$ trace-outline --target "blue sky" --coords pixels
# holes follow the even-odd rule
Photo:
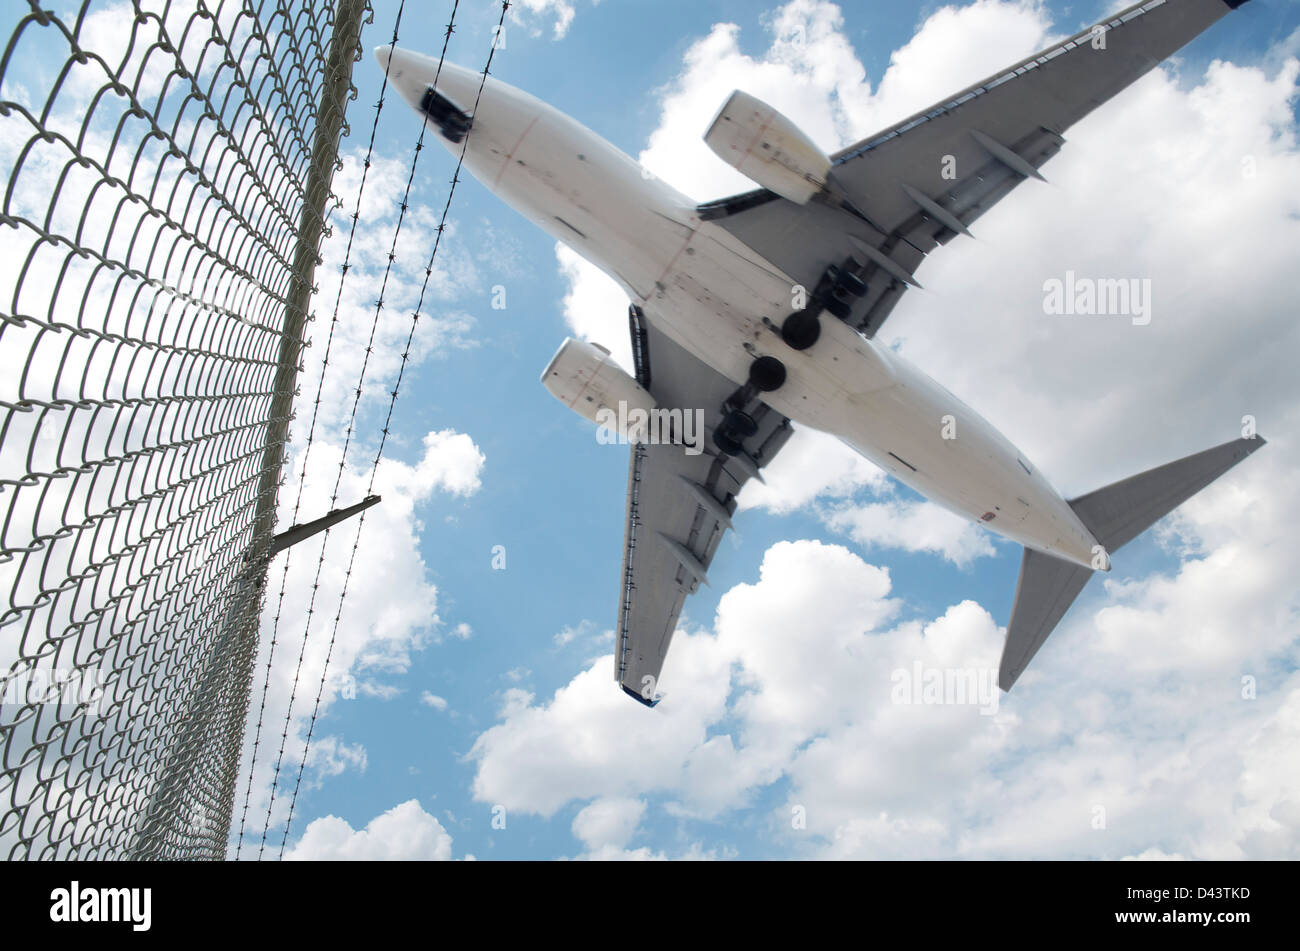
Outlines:
[[[1271,444],[1118,555],[1111,575],[1094,581],[1013,691],[996,705],[902,703],[893,678],[912,669],[994,671],[1013,597],[1021,551],[923,501],[829,438],[803,429],[742,501],[703,590],[688,602],[652,712],[626,699],[613,683],[611,651],[623,531],[627,455],[545,393],[537,378],[565,335],[587,336],[627,360],[626,299],[609,279],[528,224],[467,175],[460,182],[425,295],[375,487],[383,505],[272,564],[234,834],[248,804],[241,857],[255,856],[268,810],[270,856],[277,854],[308,729],[313,734],[288,843],[291,858],[1298,857],[1300,848],[1300,680],[1296,650],[1300,507],[1294,274],[1300,261],[1300,1],[1254,0],[1068,134],[1066,148],[1044,168],[1050,184],[1027,183],[919,269],[925,292],[910,292],[879,335],[1001,428],[1068,497],[1236,436],[1249,417]],[[1121,6],[1013,0],[874,4],[523,0],[512,9],[492,73],[568,112],[700,201],[751,187],[700,142],[708,121],[735,87],[771,102],[829,151],[864,137]],[[281,501],[281,526],[364,495],[455,161],[431,138],[410,175],[419,118],[390,92],[363,193],[361,166],[383,74],[369,54],[357,64],[332,234],[325,242]],[[127,0],[90,4],[78,38],[112,63],[154,49],[137,94],[153,103],[175,61],[144,42],[161,23],[176,37],[195,12],[194,0],[174,0],[161,20],[138,21],[128,57]],[[1151,324],[1045,314],[1044,283],[1067,274],[1151,280]],[[30,24],[13,53],[0,97],[39,112],[69,51],[58,30]],[[30,156],[9,210],[40,220],[66,157],[55,147]],[[484,62],[499,7],[466,0],[448,57],[476,69]],[[103,76],[96,63],[71,72],[46,122],[75,135]],[[397,44],[436,55],[451,4],[408,3]],[[85,129],[84,153],[109,155],[118,104],[109,98]],[[232,4],[190,35],[192,53],[213,25],[240,41],[249,27]],[[56,203],[60,229],[96,174],[76,168]],[[398,4],[378,2],[365,47],[390,43]],[[18,309],[41,306],[55,269],[28,271]],[[31,127],[12,109],[0,156],[12,164]],[[86,245],[125,233],[93,208]],[[20,228],[0,275],[16,281]],[[355,432],[339,470],[362,366]],[[170,167],[159,188],[190,189]],[[23,438],[3,446],[15,472]],[[36,364],[28,382],[58,387]],[[271,789],[283,731],[282,783]],[[264,686],[275,614],[278,645]],[[350,237],[349,278],[338,282]],[[10,0],[11,21],[30,10]]]
[[[749,503],[710,569],[711,585],[689,600],[659,709],[643,711],[606,682],[610,710],[586,682],[608,674],[623,529],[627,448],[599,445],[593,428],[547,396],[537,378],[561,340],[579,328],[618,352],[626,305],[468,175],[460,182],[385,457],[406,467],[380,477],[387,512],[370,517],[290,838],[294,856],[458,858],[892,856],[1294,856],[1300,837],[1300,781],[1293,766],[1256,767],[1298,731],[1294,586],[1254,567],[1293,552],[1294,488],[1279,497],[1296,395],[1277,353],[1296,340],[1287,315],[1296,244],[1296,3],[1256,1],[1194,42],[1177,65],[1081,125],[1046,172],[1052,186],[1025,186],[920,274],[929,291],[908,296],[882,335],[1000,426],[1070,495],[1235,436],[1242,414],[1257,414],[1274,456],[1124,551],[1105,587],[1096,581],[996,717],[951,710],[922,724],[871,705],[889,694],[889,672],[910,655],[994,664],[1014,591],[1021,549],[940,516],[824,442],[798,445],[818,475],[801,498],[794,470]],[[568,112],[699,200],[730,191],[722,164],[695,179],[685,135],[722,101],[709,91],[747,82],[790,87],[789,115],[808,102],[823,146],[837,147],[939,97],[908,85],[918,64],[897,50],[948,56],[933,68],[946,93],[1036,49],[1038,40],[1084,27],[1114,3],[850,4],[575,1],[565,29],[562,3],[527,4],[510,20],[492,74]],[[389,353],[371,367],[342,503],[363,487],[411,303],[455,161],[436,145],[420,154],[380,339]],[[383,108],[343,321],[364,332],[419,120],[392,93]],[[1075,265],[1104,273],[1151,275],[1170,303],[1152,334],[1111,326],[1049,324],[1035,304],[1043,279]],[[335,185],[349,211],[382,74],[370,56],[357,64],[347,168]],[[477,68],[486,56],[496,8],[462,3],[448,58]],[[449,5],[408,3],[397,45],[436,55]],[[1246,153],[1258,156],[1268,200],[1239,202],[1226,179]],[[1225,226],[1254,249],[1242,311],[1223,311],[1247,261],[1221,261]],[[857,636],[875,639],[849,701],[835,646]],[[806,645],[807,676],[791,685],[772,671],[782,643]],[[332,569],[346,561],[352,529],[331,537],[320,622],[333,615]],[[348,331],[325,391],[341,395],[355,377],[355,338]],[[365,46],[389,42],[397,4],[378,1]],[[1193,173],[1178,163],[1180,150],[1203,148],[1216,128],[1228,155],[1205,152]],[[323,275],[311,359],[318,359],[333,296]],[[811,52],[777,51],[782,29],[803,23]],[[324,468],[310,469],[304,515],[323,505]],[[250,818],[256,835],[265,811],[264,750]],[[296,656],[302,623],[284,621],[281,663]],[[804,710],[798,690],[838,693],[822,713]],[[745,618],[784,618],[744,645]],[[310,542],[295,556],[294,587],[320,547]],[[1237,699],[1243,675],[1259,677],[1258,700]],[[1218,605],[1200,603],[1209,579],[1229,590]],[[1133,178],[1134,201],[1099,199]],[[1112,819],[1105,833],[1090,826],[1099,803]],[[875,620],[854,635],[849,609]],[[314,465],[323,467],[334,443],[323,437]],[[696,686],[712,699],[697,709],[686,694]],[[1228,312],[1240,333],[1214,336]],[[791,829],[795,808],[807,808],[807,828]],[[493,546],[504,546],[506,569],[493,570]],[[505,288],[507,307],[491,308],[495,286]],[[1207,78],[1213,57],[1235,65]],[[971,63],[953,62],[965,36]],[[1024,818],[1012,833],[1002,806]]]
[[[330,667],[289,837],[289,857],[541,859],[560,857],[1300,857],[1300,683],[1296,649],[1300,508],[1294,276],[1300,249],[1300,2],[1254,0],[1074,130],[1043,184],[1027,183],[927,264],[880,336],[993,421],[1070,497],[1238,435],[1251,416],[1270,446],[1117,556],[1109,578],[1094,582],[996,713],[964,705],[894,704],[891,677],[901,669],[996,669],[1022,551],[925,503],[831,440],[802,430],[772,467],[766,487],[749,487],[702,590],[687,603],[654,712],[628,701],[613,683],[611,657],[627,483],[627,448],[599,444],[593,427],[549,397],[537,378],[567,334],[627,352],[627,303],[616,287],[465,175],[456,190],[375,484],[384,502],[367,514],[338,628],[333,625],[357,522],[292,551],[282,606],[283,560],[272,565],[252,711],[259,709],[272,616],[282,611],[241,856],[256,855],[287,710],[284,780],[292,787],[328,650]],[[701,144],[707,120],[737,86],[772,102],[830,151],[868,135],[1123,5],[1016,0],[873,4],[526,0],[512,9],[492,74],[566,111],[699,201],[750,187]],[[333,304],[383,73],[369,54],[357,64],[332,234],[325,244],[281,509],[283,525],[302,490],[302,518],[327,511],[420,121],[391,91],[381,114],[339,310]],[[337,499],[343,505],[363,496],[455,161],[431,137],[418,159]],[[1043,284],[1068,272],[1152,279],[1152,325],[1044,316]],[[476,0],[461,4],[447,58],[479,69],[500,8]],[[397,45],[437,56],[451,4],[407,3]],[[6,77],[4,96],[21,100],[51,80],[34,44]],[[112,44],[124,3],[105,4],[85,23],[84,41]],[[398,4],[377,0],[364,47],[390,43]],[[290,789],[277,787],[268,846],[277,855]],[[251,721],[234,815],[237,835],[252,744]],[[317,385],[323,398],[311,452],[304,445]],[[305,632],[301,690],[288,700]],[[304,618],[319,563],[315,614]],[[328,373],[320,363],[335,316]]]
[[[591,426],[550,400],[538,383],[539,372],[567,331],[560,305],[567,288],[555,267],[554,241],[515,215],[469,175],[458,187],[452,213],[473,251],[483,286],[458,303],[477,318],[473,345],[425,364],[398,405],[399,433],[449,427],[471,434],[488,459],[480,489],[466,501],[434,497],[421,511],[420,551],[439,590],[439,614],[452,624],[466,622],[477,632],[469,641],[451,641],[416,654],[399,697],[339,703],[327,728],[366,748],[366,770],[344,773],[301,799],[300,815],[332,814],[359,824],[398,801],[416,797],[445,822],[466,830],[467,850],[483,857],[549,857],[572,851],[569,821],[510,817],[522,827],[505,839],[485,821],[490,811],[468,794],[475,767],[463,758],[479,731],[491,724],[503,688],[517,684],[510,672],[527,669],[522,684],[542,692],[565,683],[592,650],[588,642],[557,649],[553,636],[572,627],[596,633],[610,628],[616,603],[626,487],[626,448],[598,445]],[[684,48],[718,21],[736,21],[756,49],[766,37],[759,8],[747,4],[683,5],[603,4],[578,16],[563,41],[511,23],[493,74],[569,112],[631,154],[639,151],[658,119],[653,90],[673,80]],[[1008,546],[1008,566],[987,558],[966,571],[935,558],[898,552],[890,564],[916,610],[926,614],[964,596],[987,592],[997,613],[1009,611],[1019,553]],[[688,616],[706,620],[716,609],[719,593],[754,577],[763,552],[782,538],[835,538],[812,515],[799,512],[773,518],[757,513],[725,545],[711,573],[713,584],[693,597]],[[418,132],[417,121],[399,98],[388,97],[377,150],[399,156]],[[474,65],[496,20],[489,12],[471,7],[448,54],[455,62]],[[432,148],[423,156],[414,196],[433,205],[439,201],[455,160]],[[436,56],[439,25],[422,4],[413,18],[408,9],[399,42]],[[358,65],[354,140],[373,114],[361,109],[377,99],[380,70],[369,59]],[[893,28],[904,38],[916,14],[899,8],[871,30]],[[770,854],[753,832],[731,843],[740,855]],[[498,282],[507,288],[509,305],[504,312],[490,310],[486,289]],[[396,6],[378,5],[372,37],[388,31]],[[446,699],[454,717],[419,703],[424,688]],[[506,546],[507,570],[492,571],[492,547]],[[560,52],[581,58],[582,69],[556,69]],[[505,239],[508,268],[499,268],[494,241]],[[601,76],[599,96],[591,95],[590,75]]]

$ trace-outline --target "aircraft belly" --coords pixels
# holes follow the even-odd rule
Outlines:
[[[618,281],[635,300],[650,298],[664,270],[690,241],[693,227],[677,219],[685,218],[686,200],[660,181],[644,178],[639,166],[608,143],[582,127],[543,115],[511,149],[501,165],[490,170],[489,186],[513,208]]]
[[[929,499],[1010,538],[1048,552],[1079,551],[1081,529],[1058,510],[1069,508],[990,425],[919,371],[839,321],[824,315],[820,340],[806,351],[793,351],[780,339],[779,326],[795,307],[797,289],[787,277],[715,226],[703,223],[661,182],[644,178],[623,154],[564,127],[553,131],[542,120],[505,153],[498,168],[481,170],[501,197],[621,283],[661,331],[734,382],[742,384],[755,357],[774,355],[787,366],[787,383],[763,401],[795,422],[831,433]],[[944,416],[952,415],[957,438],[943,438]]]

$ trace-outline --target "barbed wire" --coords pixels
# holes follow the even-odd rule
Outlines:
[[[406,341],[400,359],[399,369],[390,397],[375,457],[370,468],[366,495],[373,494],[378,470],[389,435],[394,410],[405,374],[416,329],[449,213],[465,154],[472,131],[472,126],[463,141],[436,232],[434,245],[425,268],[418,299],[413,311]],[[331,630],[331,634],[299,765],[279,853],[283,857],[306,762],[309,754],[339,627],[366,515],[364,510],[359,517]],[[477,109],[497,46],[509,0],[503,0],[501,12],[483,71],[473,110]],[[434,79],[435,86],[440,75],[458,6],[455,0],[451,19],[448,24]],[[422,123],[414,154],[417,158],[422,150],[427,123]],[[414,158],[403,199],[405,207],[414,175],[415,164]],[[373,344],[374,330],[373,325],[367,354]],[[353,414],[355,418],[356,405],[354,401]]]
[[[423,122],[416,146],[412,153],[407,179],[382,276],[366,345],[350,409],[342,450],[330,496],[329,508],[334,509],[337,505],[340,487],[356,427],[356,419],[377,329],[384,305],[386,292],[396,257],[396,248],[409,207],[409,197],[418,161],[423,147],[424,127]],[[280,746],[275,763],[263,831],[258,853],[261,859],[267,843],[281,770],[303,665],[327,548],[333,528],[327,528],[323,533],[304,622],[304,631],[286,711]],[[448,39],[454,25],[454,16],[459,4],[457,0],[446,29]],[[306,462],[300,468],[299,496],[306,479]],[[331,325],[331,336],[337,321],[337,302],[334,319]],[[300,763],[298,773],[299,781],[304,763]],[[394,45],[398,38],[395,26]],[[377,107],[375,123],[380,115]],[[316,400],[319,407],[320,389]],[[280,851],[282,856],[284,846],[282,841]]]
[[[0,579],[10,592],[0,609],[0,852],[11,858],[222,857],[227,847],[258,648],[258,632],[278,496],[314,289],[312,278],[330,209],[343,205],[329,190],[357,59],[364,0],[242,0],[180,9],[165,0],[83,4],[65,20],[30,0],[0,59],[0,168],[8,172],[0,225],[17,237],[0,268],[0,359],[9,371],[0,383]],[[297,522],[389,79],[386,66],[363,161],[289,521]],[[329,505],[337,503],[425,134],[420,124],[350,407]],[[368,495],[374,488],[463,163],[466,138],[452,176],[368,476]],[[366,516],[357,522],[278,849],[283,857],[321,707]],[[322,538],[270,788],[259,858],[266,849],[330,535]],[[236,847],[242,853],[290,571],[286,552],[269,638]],[[510,3],[504,0],[473,108],[477,110]],[[435,77],[441,72],[460,2],[454,0]],[[47,95],[38,102],[20,80],[29,76]],[[405,3],[401,0],[392,31],[396,46]],[[68,682],[94,688],[69,695]],[[45,675],[43,694],[28,681]]]
[[[306,481],[306,473],[314,440],[335,333],[338,326],[344,286],[351,268],[352,252],[363,197],[373,159],[376,136],[389,81],[389,68],[386,63],[379,95],[375,107],[360,180],[356,195],[334,304],[303,454],[298,463],[299,477],[290,524],[297,524]],[[248,777],[236,848],[236,859],[241,855],[246,820],[250,804],[265,713],[292,555],[291,548],[284,552],[280,584],[269,644],[254,738],[248,769]],[[401,0],[395,18],[391,42],[396,47],[406,0]],[[280,766],[277,760],[272,786],[272,803]],[[265,844],[265,833],[259,856]],[[373,14],[367,22],[373,22]]]

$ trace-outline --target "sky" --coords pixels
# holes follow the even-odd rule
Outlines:
[[[421,290],[456,160],[436,145],[415,152],[420,120],[391,90],[376,113],[383,73],[370,55],[357,62],[331,237],[326,240],[280,517],[313,516],[338,505],[363,497],[399,371],[403,375],[374,487],[384,500],[365,516],[273,563],[230,854],[256,858],[270,804],[266,858],[278,855],[306,733],[313,735],[284,850],[286,859],[1277,858],[1300,856],[1300,685],[1295,564],[1300,563],[1296,358],[1300,348],[1294,275],[1300,261],[1299,2],[1254,0],[1068,133],[1064,150],[971,230],[929,258],[879,336],[997,425],[1069,497],[1237,436],[1249,416],[1270,444],[1115,557],[1110,575],[1093,581],[1011,693],[976,703],[899,702],[900,670],[996,670],[1022,550],[924,501],[826,435],[802,429],[741,501],[735,525],[681,619],[653,711],[632,702],[614,684],[612,650],[623,536],[627,454],[545,393],[537,378],[566,335],[586,336],[627,361],[626,298],[613,282],[518,216],[469,175],[459,180],[421,304]],[[778,107],[828,152],[859,140],[1124,5],[1013,0],[872,4],[524,0],[509,11],[491,73],[571,114],[680,190],[702,202],[753,187],[705,148],[701,134],[728,93],[739,87]],[[1066,273],[1151,280],[1151,323],[1044,314],[1043,283]],[[447,58],[481,69],[500,7],[478,0],[460,4]],[[451,4],[416,2],[403,9],[396,45],[438,55]],[[362,39],[367,49],[392,42],[398,3],[380,0]],[[273,617],[279,614],[257,762],[247,779]],[[275,754],[287,726],[283,766],[272,797]],[[376,114],[374,151],[362,190],[363,161]],[[405,370],[402,356],[416,306],[420,312]],[[321,395],[310,451],[305,442],[317,390]],[[364,361],[354,437],[347,428]],[[314,726],[315,684],[326,681]]]

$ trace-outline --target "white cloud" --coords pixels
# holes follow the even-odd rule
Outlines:
[[[572,824],[573,835],[586,847],[577,859],[589,861],[665,861],[671,858],[688,861],[713,860],[721,857],[718,849],[707,849],[701,842],[692,842],[683,853],[672,856],[645,846],[629,847],[630,841],[638,832],[646,812],[646,804],[643,800],[613,797],[596,800],[579,811]],[[733,853],[725,853],[722,857],[734,857]]]
[[[1022,685],[993,712],[974,703],[933,705],[900,702],[891,689],[893,675],[916,664],[942,670],[995,672],[1004,633],[981,606],[963,601],[929,621],[899,621],[887,574],[842,548],[809,541],[777,544],[766,553],[759,582],[738,586],[722,596],[712,634],[678,633],[663,680],[668,696],[652,714],[626,700],[612,685],[612,658],[602,658],[544,701],[521,691],[504,706],[501,720],[474,743],[475,798],[549,816],[569,801],[590,801],[573,830],[591,853],[625,850],[651,796],[677,817],[709,820],[742,810],[784,777],[791,789],[770,831],[781,847],[797,853],[844,856],[1093,856],[1117,858],[1154,848],[1198,858],[1295,855],[1299,844],[1300,766],[1284,754],[1300,729],[1300,674],[1269,686],[1266,697],[1247,702],[1236,697],[1236,672],[1272,633],[1239,634],[1237,652],[1212,670],[1125,668],[1122,679],[1096,649],[1096,629],[1105,611],[1080,610],[1040,659],[1034,685]],[[806,815],[806,831],[791,831],[789,817],[796,806]],[[1099,808],[1107,828],[1092,827]]]
[[[473,786],[475,799],[549,817],[569,800],[628,795],[631,790],[671,788],[677,781],[687,754],[704,740],[703,724],[721,714],[727,691],[729,662],[711,639],[680,633],[675,637],[671,702],[664,700],[652,721],[615,686],[611,655],[604,656],[555,693],[548,703],[535,706],[533,694],[514,688],[506,692],[500,723],[480,735],[468,755],[478,763]]]
[[[994,716],[966,706],[891,703],[890,673],[918,661],[936,668],[996,669],[1003,633],[983,606],[964,601],[931,618],[910,619],[892,593],[888,573],[840,547],[805,541],[769,548],[759,581],[724,593],[710,631],[678,631],[661,682],[667,696],[652,713],[628,702],[612,685],[612,657],[597,660],[546,699],[518,691],[473,746],[475,798],[549,816],[569,802],[644,802],[687,821],[734,815],[783,780],[790,790],[767,830],[790,853],[866,857],[912,856],[1293,857],[1300,855],[1300,763],[1286,754],[1300,733],[1300,683],[1295,646],[1300,610],[1286,566],[1300,562],[1300,492],[1290,477],[1300,458],[1283,438],[1185,506],[1154,535],[1172,569],[1129,576],[1121,552],[1114,573],[1088,591]],[[1201,76],[1161,68],[1071,131],[1069,144],[1045,170],[1055,187],[1026,184],[975,225],[978,240],[959,239],[924,264],[927,293],[910,293],[885,328],[902,352],[983,412],[1073,495],[1237,435],[1242,415],[1253,414],[1266,437],[1300,426],[1289,355],[1300,351],[1293,301],[1294,249],[1300,245],[1300,162],[1293,109],[1300,66],[1285,44],[1261,68],[1216,62]],[[872,90],[832,4],[795,0],[773,16],[771,45],[757,55],[742,53],[738,27],[721,24],[686,50],[681,75],[663,92],[661,121],[641,159],[660,176],[702,199],[749,188],[698,141],[730,90],[744,87],[795,118],[828,149],[892,123],[1044,45],[1053,29],[1041,4],[984,1],[931,14]],[[933,550],[960,564],[987,552],[988,541],[926,508],[879,496],[868,504],[821,504],[882,483],[826,440],[803,438],[805,460],[779,457],[766,488],[747,487],[743,504],[779,512],[810,505],[864,543]],[[1150,326],[1043,315],[1042,282],[1065,273],[1151,278],[1156,309]],[[569,320],[586,332],[614,333],[622,311],[608,313],[605,331],[593,306]],[[583,269],[570,267],[571,300],[599,300]],[[793,807],[806,814],[806,830],[791,830]]]
[[[250,817],[264,817],[282,731],[296,672],[298,684],[271,825],[284,821],[288,806],[287,791],[300,760],[318,686],[329,654],[329,675],[321,695],[321,713],[337,701],[349,702],[348,684],[357,684],[359,695],[390,700],[400,690],[387,680],[409,670],[412,653],[425,647],[441,631],[437,588],[429,579],[419,548],[418,507],[440,492],[459,497],[476,491],[484,457],[467,435],[444,431],[426,435],[421,456],[413,465],[391,458],[382,461],[374,485],[383,502],[367,510],[349,580],[346,573],[358,527],[352,520],[333,530],[316,580],[322,540],[314,537],[291,550],[280,621],[254,781]],[[283,575],[283,554],[271,566],[261,648],[253,688],[253,717],[246,732],[241,774],[240,811],[265,674],[271,627]],[[341,452],[328,442],[314,448],[302,503],[304,513],[326,512]],[[344,470],[340,500],[360,499],[365,493],[366,473],[349,466]],[[336,631],[333,622],[345,579],[349,590]],[[309,627],[304,622],[315,584],[315,601]],[[289,479],[296,479],[296,457],[291,460]]]
[[[447,700],[440,696],[435,695],[426,690],[422,692],[420,699],[421,703],[439,711],[444,711],[448,708],[448,704]]]
[[[576,15],[575,5],[569,0],[517,0],[512,5],[509,17],[511,21],[524,24],[533,36],[541,35],[537,21],[552,20],[552,37],[556,40],[564,39]]]
[[[1184,856],[1176,854],[1167,854],[1155,848],[1150,848],[1137,855],[1129,856],[1124,857],[1123,861],[1179,861],[1186,860]]]
[[[590,619],[585,619],[576,624],[567,626],[553,636],[553,642],[558,649],[577,643],[587,650],[596,649],[603,651],[613,639],[613,631],[607,628],[603,629]]]
[[[617,282],[565,245],[557,242],[556,254],[562,276],[568,281],[569,288],[563,300],[562,307],[566,321],[575,335],[604,346],[618,364],[631,374],[633,367],[628,320],[629,299]]]
[[[417,800],[413,799],[396,806],[371,820],[363,829],[355,830],[344,820],[335,816],[328,816],[311,821],[300,839],[285,855],[285,860],[329,860],[370,861],[427,860],[448,861],[452,855],[452,838],[435,817],[425,812]]]
[[[845,532],[866,549],[875,546],[913,551],[936,552],[959,566],[968,566],[976,557],[996,554],[989,535],[968,520],[930,502],[892,500],[861,505],[840,507],[828,512],[825,521],[830,528]]]
[[[642,800],[622,798],[599,799],[588,805],[577,814],[572,825],[573,834],[587,846],[588,850],[595,850],[604,847],[624,848],[635,833],[645,812],[645,804]]]
[[[364,747],[360,744],[347,744],[334,736],[319,736],[314,739],[308,758],[308,766],[313,768],[319,778],[337,776],[350,769],[364,773],[368,764],[368,758]]]
[[[752,480],[745,485],[737,501],[739,511],[754,508],[765,509],[776,514],[784,514],[807,505],[817,498],[842,498],[867,485],[882,490],[887,486],[885,473],[834,436],[796,425],[788,443],[763,471],[764,481]]]

